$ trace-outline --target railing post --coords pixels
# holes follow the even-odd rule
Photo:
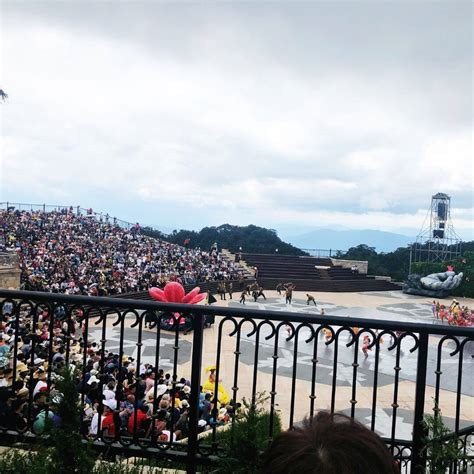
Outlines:
[[[415,474],[420,474],[425,473],[426,457],[423,451],[424,446],[423,439],[425,435],[423,424],[425,397],[427,367],[428,345],[428,333],[424,332],[420,334],[417,363],[416,386],[413,428],[413,440],[411,466],[411,472]]]
[[[196,456],[198,448],[198,426],[199,404],[201,370],[203,342],[204,320],[205,316],[201,313],[194,313],[193,332],[192,362],[191,369],[191,387],[190,402],[189,425],[188,448],[187,473],[194,474],[196,471]]]

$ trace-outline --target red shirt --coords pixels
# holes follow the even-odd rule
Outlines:
[[[113,413],[109,412],[105,417],[102,423],[101,428],[103,430],[107,430],[106,435],[110,437],[115,437],[115,426],[114,422]]]
[[[136,424],[136,431],[140,430],[143,424],[148,417],[147,416],[143,411],[139,409],[134,412],[130,417],[128,423],[128,430],[129,434],[134,434],[134,430],[135,418],[137,419]]]

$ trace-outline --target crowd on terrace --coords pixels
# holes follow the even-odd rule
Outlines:
[[[216,250],[207,251],[183,247],[143,235],[138,224],[129,230],[122,228],[106,219],[97,219],[93,213],[83,215],[77,214],[72,207],[53,212],[6,210],[0,211],[1,240],[4,248],[17,250],[20,260],[22,289],[96,296],[126,293],[146,290],[152,286],[162,286],[168,281],[177,281],[183,284],[196,284],[207,281],[240,279],[244,276],[236,264],[226,259]]]
[[[138,363],[134,358],[124,355],[120,361],[118,353],[102,349],[101,344],[86,339],[83,312],[79,309],[73,310],[71,317],[66,317],[67,309],[59,305],[51,315],[46,307],[35,309],[25,307],[18,310],[11,301],[3,301],[0,310],[0,428],[23,432],[28,431],[38,434],[44,433],[47,417],[54,423],[60,423],[57,401],[63,397],[56,385],[67,367],[73,377],[82,409],[82,433],[88,437],[107,437],[124,436],[154,439],[160,441],[173,441],[188,437],[191,388],[190,381],[147,363]],[[198,429],[202,431],[228,422],[232,413],[238,406],[231,401],[222,387],[218,384],[218,396],[214,399],[214,367],[209,367],[209,379],[203,385],[199,394],[199,416]]]

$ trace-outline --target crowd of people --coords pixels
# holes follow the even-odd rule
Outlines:
[[[62,317],[61,307],[57,307],[53,319],[46,308],[39,308],[40,314],[33,319],[31,312],[21,312],[18,323],[10,307],[5,308],[5,301],[1,310],[0,334],[0,428],[21,431],[30,430],[37,434],[43,434],[48,417],[54,423],[60,423],[54,402],[64,395],[57,389],[57,382],[64,370],[69,370],[76,384],[78,401],[82,402],[82,434],[94,438],[98,436],[114,437],[118,435],[154,439],[160,441],[178,440],[188,437],[191,384],[188,379],[175,377],[161,368],[148,363],[139,363],[132,357],[124,355],[120,361],[118,353],[102,349],[100,342],[84,342],[84,319],[80,310],[75,311],[71,318]],[[208,377],[199,394],[199,412],[198,431],[227,423],[239,405],[232,402],[220,381],[217,385],[217,397],[212,396],[215,389],[215,365],[206,368]]]
[[[78,215],[72,207],[53,212],[0,210],[0,241],[5,249],[12,249],[19,253],[22,289],[60,293],[99,296],[143,291],[152,286],[163,287],[167,281],[177,281],[185,285],[220,280],[238,280],[243,278],[243,272],[237,264],[226,259],[214,248],[210,252],[183,247],[143,235],[138,224],[130,229],[124,229],[106,219],[98,219],[92,214]]]
[[[438,301],[434,300],[431,302],[432,314],[443,323],[445,320],[449,325],[460,326],[472,326],[474,323],[474,312],[466,306],[461,306],[459,302],[454,298],[449,306],[442,304]]]

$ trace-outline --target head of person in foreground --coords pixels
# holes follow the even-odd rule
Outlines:
[[[399,474],[399,469],[386,445],[379,436],[360,423],[342,414],[321,412],[313,418],[304,420],[302,426],[280,433],[264,453],[262,473],[267,474],[342,474]]]

